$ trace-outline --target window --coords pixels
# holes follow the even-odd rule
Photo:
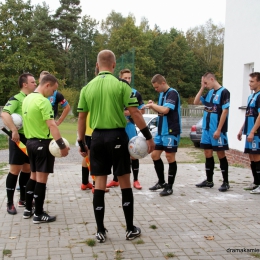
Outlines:
[[[247,104],[247,99],[248,97],[252,92],[249,87],[249,74],[253,72],[254,72],[254,63],[247,63],[249,64],[244,64],[244,73],[243,82],[242,99],[242,107],[239,108],[246,108]]]

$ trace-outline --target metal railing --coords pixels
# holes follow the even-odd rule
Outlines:
[[[187,108],[181,108],[181,116],[184,117],[202,117],[203,115],[204,108],[203,107],[197,108],[189,107]],[[146,114],[155,114],[155,112],[151,109],[146,108],[145,111]]]

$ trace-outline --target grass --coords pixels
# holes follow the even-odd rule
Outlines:
[[[77,118],[73,117],[69,117],[65,119],[59,127],[62,137],[66,138],[71,145],[74,145],[76,141],[77,137]],[[194,145],[192,141],[191,141],[189,137],[182,137],[180,140],[179,147],[181,148],[194,147]]]
[[[176,255],[173,253],[167,253],[165,256],[166,259],[175,257]]]
[[[63,137],[69,141],[70,145],[74,145],[76,141],[77,137],[77,123],[76,119],[70,118],[65,120],[64,120],[59,127],[60,132],[62,136]]]
[[[8,147],[8,136],[4,134],[5,135],[1,134],[0,135],[0,150],[7,149]]]
[[[150,225],[150,228],[153,229],[157,229],[157,226],[155,225]]]
[[[178,147],[182,148],[193,147],[194,147],[194,145],[192,141],[191,141],[189,137],[181,137],[180,142]]]
[[[3,255],[6,256],[11,256],[12,252],[12,251],[8,249],[4,249],[3,251]]]
[[[96,240],[94,239],[88,239],[80,243],[84,243],[91,247],[94,247],[96,244]]]
[[[258,253],[250,253],[250,255],[256,258],[260,258],[260,254]]]
[[[145,242],[141,239],[136,240],[138,241],[132,242],[135,244],[144,244]]]
[[[8,163],[0,163],[0,176],[1,176],[7,173],[5,169],[4,171],[2,168],[8,165],[6,164]]]

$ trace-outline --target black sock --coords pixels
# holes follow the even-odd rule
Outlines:
[[[89,171],[88,167],[82,167],[82,184],[83,184],[85,185],[89,183]]]
[[[116,175],[113,175],[113,181],[118,182],[118,179]]]
[[[227,183],[229,182],[228,177],[228,162],[226,157],[225,157],[221,159],[219,159],[220,163],[220,167],[222,172],[223,180],[223,181]]]
[[[211,158],[206,158],[205,166],[206,170],[207,180],[209,182],[213,182],[214,166],[215,165],[214,161],[214,157],[209,157]]]
[[[169,163],[168,178],[168,185],[171,189],[175,180],[175,178],[177,171],[177,165],[176,160],[175,162]]]
[[[17,183],[18,175],[15,175],[9,172],[6,179],[6,186],[7,196],[7,200],[8,204],[13,204],[13,200],[15,189]]]
[[[252,182],[256,185],[259,185],[260,183],[260,182],[257,175],[256,170],[256,163],[253,161],[251,161],[251,166],[250,164],[251,168],[251,169],[254,181]]]
[[[47,184],[43,183],[36,182],[35,188],[34,190],[35,208],[35,215],[39,216],[40,215],[43,213],[43,206],[45,198],[46,190],[46,185]]]
[[[255,162],[256,174],[256,175],[258,178],[258,183],[260,179],[260,161],[256,161],[258,162]]]
[[[31,172],[27,173],[21,171],[19,177],[20,194],[20,200],[24,201],[25,199],[25,192],[27,183],[30,178],[30,173]]]
[[[35,180],[29,179],[26,186],[26,192],[25,196],[26,202],[26,209],[31,211],[32,209],[32,202],[34,197],[34,193],[36,182]]]
[[[139,161],[137,158],[136,160],[132,160],[132,168],[134,179],[134,181],[137,181],[138,180],[139,166]]]
[[[97,225],[97,232],[104,232],[105,230],[104,223],[105,205],[104,197],[105,195],[105,191],[103,190],[99,190],[95,189],[94,192],[93,201],[93,205],[95,217]]]
[[[127,230],[129,230],[133,231],[133,223],[134,205],[134,200],[133,195],[132,188],[128,188],[124,189],[121,189],[122,195],[122,205],[125,217],[127,228]]]
[[[161,157],[159,160],[155,160],[153,161],[154,163],[154,167],[157,174],[158,178],[160,184],[164,184],[165,183],[164,172],[164,165],[162,159],[161,161]]]

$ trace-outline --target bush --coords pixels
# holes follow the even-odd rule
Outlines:
[[[76,117],[78,117],[77,106],[79,101],[80,93],[79,92],[75,95],[74,100],[72,110],[73,115]]]

